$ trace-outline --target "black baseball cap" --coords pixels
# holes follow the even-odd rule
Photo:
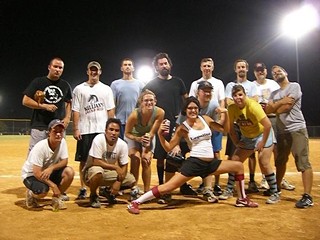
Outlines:
[[[202,81],[198,83],[198,90],[202,89],[206,89],[207,88],[213,89],[213,87],[211,83],[207,81]]]
[[[260,62],[256,63],[254,65],[254,71],[264,71],[265,68],[266,70],[266,65],[264,63]]]

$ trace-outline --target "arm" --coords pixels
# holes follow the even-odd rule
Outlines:
[[[93,162],[93,166],[99,166],[103,168],[103,169],[112,170],[116,171],[118,175],[118,176],[117,180],[121,182],[122,182],[126,174],[127,169],[127,165],[119,166],[114,164],[110,164],[103,160],[98,158],[92,157]]]
[[[33,109],[40,109],[52,112],[56,111],[58,109],[54,104],[50,104],[40,103],[40,104],[34,100],[35,99],[29,97],[26,95],[23,96],[22,104],[27,107]]]
[[[140,143],[142,142],[142,138],[140,137],[138,137],[132,134],[133,127],[137,124],[137,111],[134,110],[129,116],[126,123],[125,131],[125,135],[127,138]]]
[[[160,125],[162,122],[163,121],[165,112],[164,111],[162,108],[158,108],[157,114],[155,118],[155,120],[152,127],[150,131],[150,139],[152,139],[156,133],[160,126]]]
[[[272,100],[269,101],[267,106],[266,106],[265,110],[267,114],[272,113],[276,113],[281,114],[279,113],[289,112],[292,108],[295,102],[295,99],[291,97],[287,96],[280,100],[275,102]]]
[[[158,134],[159,140],[162,146],[166,152],[170,152],[176,145],[179,145],[181,137],[185,135],[187,132],[182,125],[179,126],[170,141],[171,142],[167,142],[163,135],[162,135],[164,130],[168,128],[167,127],[163,120],[158,130]]]
[[[66,129],[68,125],[69,125],[71,117],[72,112],[71,107],[71,101],[67,102],[65,104],[65,116],[63,120],[62,120],[64,124],[64,125]]]
[[[73,137],[77,140],[81,140],[81,134],[79,128],[80,113],[76,111],[73,111]]]
[[[109,118],[114,118],[115,116],[115,108],[109,110],[107,110],[107,114],[109,120]]]
[[[220,114],[220,118],[219,123],[223,124],[226,118],[226,115],[224,114]],[[221,100],[219,100],[219,104],[220,108],[225,108],[225,100],[223,99]]]
[[[217,131],[224,133],[228,133],[229,131],[229,122],[228,113],[227,109],[218,107],[217,109],[216,107],[216,111],[222,115],[226,115],[225,118],[226,119],[222,125],[219,123],[214,121],[214,120],[207,116],[206,115],[202,116],[205,120],[209,126],[212,131],[214,130]]]

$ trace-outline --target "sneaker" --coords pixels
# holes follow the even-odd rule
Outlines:
[[[172,195],[170,194],[164,194],[166,195],[162,195],[158,200],[158,204],[168,204],[172,199]]]
[[[139,198],[140,196],[140,191],[139,187],[136,186],[132,188],[130,193],[130,197],[129,201],[133,201]]]
[[[205,189],[203,192],[203,199],[210,203],[218,203],[218,199],[214,194],[212,190],[213,189]]]
[[[223,192],[220,186],[221,185],[215,184],[213,192],[214,192],[214,195],[218,196],[222,194]]]
[[[100,208],[101,206],[101,205],[98,195],[95,194],[93,195],[90,194],[90,206],[93,208]]]
[[[313,201],[312,197],[308,194],[304,193],[306,194],[303,194],[301,199],[300,200],[296,202],[295,206],[298,208],[307,208],[313,206]]]
[[[26,193],[26,197],[25,204],[26,202],[26,207],[30,209],[31,208],[38,208],[39,206],[37,199],[34,196],[33,198],[33,194],[31,190],[27,190]]]
[[[79,193],[76,199],[77,200],[81,200],[86,199],[86,195],[87,191],[86,188],[80,188]]]
[[[242,199],[237,199],[235,206],[238,207],[249,207],[253,208],[258,207],[258,203],[256,203],[251,200],[247,197]]]
[[[52,205],[53,211],[56,211],[63,210],[67,209],[67,206],[66,206],[64,201],[62,200],[61,196],[59,197],[52,197]]]
[[[295,190],[295,186],[289,183],[286,179],[282,179],[281,186],[281,188],[286,190],[291,191]]]
[[[180,192],[182,195],[186,195],[197,196],[197,192],[193,190],[191,185],[186,183],[184,184],[180,187]]]
[[[229,198],[233,197],[233,191],[229,189],[225,189],[221,195],[218,196],[219,200],[227,200]]]
[[[205,188],[204,189],[204,185],[202,182],[197,189],[196,192],[199,194],[203,193],[203,192]]]
[[[269,189],[269,186],[265,178],[263,178],[260,183],[259,188],[262,189],[267,189],[265,190]]]
[[[69,195],[68,197],[66,193],[62,193],[60,197],[63,201],[69,201],[70,200]]]
[[[258,193],[259,191],[255,181],[251,182],[249,182],[248,187],[249,188],[244,191],[247,193]]]
[[[262,195],[267,196],[271,196],[272,194],[270,190],[271,189],[268,189],[262,193],[264,194]],[[278,190],[278,194],[281,194],[281,191]]]
[[[280,195],[277,191],[276,193],[271,194],[271,196],[267,199],[266,204],[274,204],[280,201]]]
[[[139,208],[139,204],[138,203],[133,201],[134,202],[131,202],[127,207],[127,211],[128,209],[129,213],[135,214],[139,214],[140,212]]]
[[[115,204],[117,203],[116,196],[112,194],[111,195],[111,190],[109,188],[105,187],[100,187],[99,190],[99,196],[103,196],[103,197],[107,198],[108,202],[110,205]]]

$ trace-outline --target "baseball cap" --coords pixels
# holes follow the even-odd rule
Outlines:
[[[89,70],[91,67],[95,67],[100,70],[101,69],[101,65],[97,62],[96,61],[93,61],[89,62],[89,63],[87,67]]]
[[[198,90],[208,88],[213,89],[213,87],[211,83],[207,81],[202,81],[198,83]]]
[[[259,63],[255,63],[254,66],[254,71],[264,71],[262,70],[266,69],[266,65],[264,63],[258,62]]]
[[[64,129],[65,127],[62,121],[58,119],[55,119],[51,121],[48,126],[48,130],[49,130],[55,127],[60,125],[60,127],[61,125]]]

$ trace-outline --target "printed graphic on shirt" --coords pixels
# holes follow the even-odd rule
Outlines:
[[[250,119],[246,119],[244,115],[242,113],[236,121],[236,123],[240,126],[252,126],[253,124],[253,123]]]
[[[112,152],[106,151],[102,154],[104,155],[102,156],[104,160],[105,160],[110,164],[114,164],[116,161],[116,153],[115,153],[111,151]]]
[[[51,104],[55,104],[59,102],[60,102],[63,97],[63,93],[61,89],[60,88],[56,86],[51,85],[47,87],[46,87],[44,91],[45,95],[45,100],[46,102]]]
[[[104,111],[104,105],[103,103],[99,101],[98,97],[95,95],[90,95],[88,102],[88,105],[84,107],[85,113],[86,114],[87,114],[97,111]]]

